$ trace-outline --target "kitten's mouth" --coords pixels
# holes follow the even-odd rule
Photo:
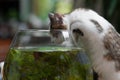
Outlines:
[[[53,29],[67,29],[65,25],[63,23],[63,18],[64,16],[60,14],[56,13],[49,13],[49,16],[48,14],[50,21],[50,28]]]

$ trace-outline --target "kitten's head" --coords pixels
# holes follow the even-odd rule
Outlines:
[[[53,13],[49,15],[49,16],[51,23],[51,29],[67,29],[72,37],[77,41],[81,41],[78,39],[82,39],[80,40],[90,43],[92,42],[90,41],[95,42],[96,42],[102,39],[107,32],[110,27],[112,27],[112,26],[109,22],[99,15],[94,11],[89,9],[83,9],[79,8],[81,9],[77,9],[68,14],[62,15],[57,13]]]

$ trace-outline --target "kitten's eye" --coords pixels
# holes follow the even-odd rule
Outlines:
[[[84,33],[79,29],[75,29],[74,28],[73,33],[80,34],[82,36],[84,36]]]

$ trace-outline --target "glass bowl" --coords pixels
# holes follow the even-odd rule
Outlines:
[[[4,68],[3,73],[3,80],[93,80],[92,72],[91,69],[90,65],[83,56],[81,57],[80,57],[82,53],[82,49],[78,47],[70,40],[68,32],[63,30],[55,30],[51,31],[47,30],[37,30],[32,29],[28,30],[21,30],[17,32],[11,44],[11,46],[5,60]],[[83,59],[83,63],[82,61]]]

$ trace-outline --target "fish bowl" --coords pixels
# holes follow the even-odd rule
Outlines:
[[[3,75],[3,80],[93,80],[93,76],[90,64],[88,60],[83,56],[81,58],[81,54],[84,55],[86,54],[80,52],[82,52],[82,49],[76,46],[70,38],[68,32],[64,30],[57,30],[53,31],[47,30],[39,30],[31,29],[29,30],[21,30],[17,32],[13,40],[12,41],[9,51],[6,57],[4,66]]]

